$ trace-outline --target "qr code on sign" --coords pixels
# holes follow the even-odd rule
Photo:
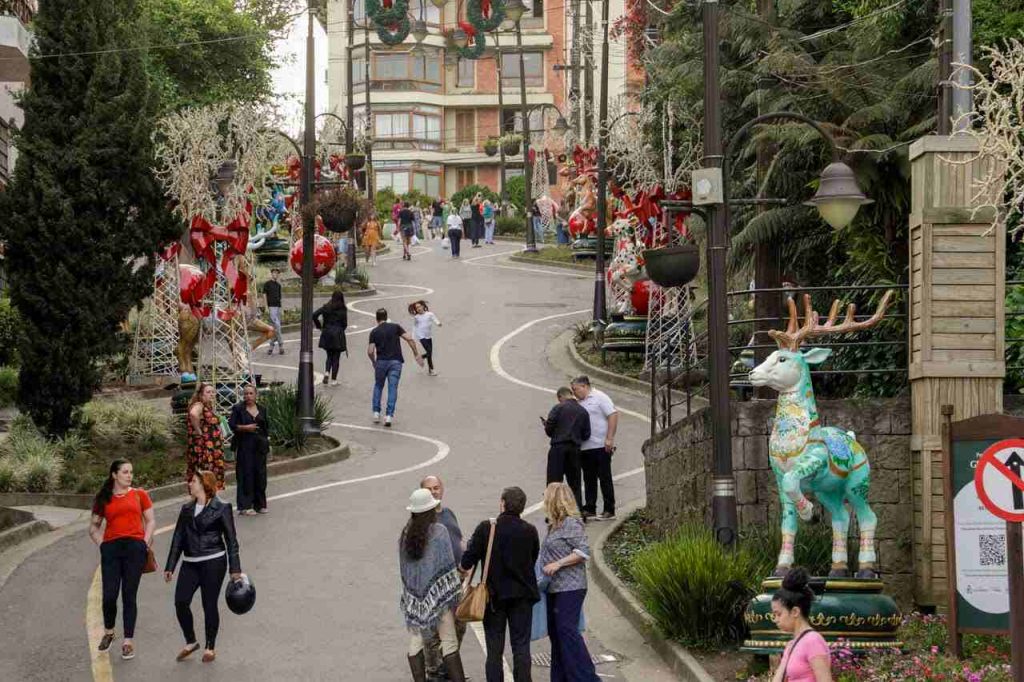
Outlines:
[[[1006,564],[1006,540],[1005,535],[979,535],[979,544],[980,566],[1001,566]]]

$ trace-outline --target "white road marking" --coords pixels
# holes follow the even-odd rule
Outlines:
[[[482,260],[517,253],[522,253],[523,249],[519,249],[504,251],[475,257],[464,260],[463,263],[484,267],[515,270],[517,271],[541,273],[551,275],[567,276],[579,279],[587,279],[593,276],[586,273],[571,271],[554,267],[547,269],[543,269],[513,265],[483,263],[475,262]]]

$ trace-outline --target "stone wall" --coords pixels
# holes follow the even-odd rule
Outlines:
[[[879,521],[877,536],[880,567],[889,590],[903,605],[907,604],[913,592],[912,532],[913,510],[911,492],[910,405],[907,399],[818,401],[822,424],[854,431],[868,454],[872,468],[870,500]],[[685,521],[710,523],[710,495],[713,466],[710,411],[704,408],[644,443],[647,506],[659,529],[664,532]],[[732,403],[732,457],[737,486],[737,504],[741,528],[753,525],[777,524],[780,503],[773,473],[768,460],[768,440],[775,408],[774,400]]]

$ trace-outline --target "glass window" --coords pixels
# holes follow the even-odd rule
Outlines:
[[[436,7],[428,0],[410,0],[409,5],[408,16],[414,19],[424,19],[428,24],[441,25],[441,12],[440,8]],[[424,8],[425,12],[421,17],[421,8]]]
[[[376,172],[375,176],[376,180],[375,185],[377,190],[388,188],[392,189],[397,195],[406,194],[409,190],[409,172],[404,170],[389,172]]]
[[[531,16],[534,18],[543,18],[544,14],[544,4],[543,0],[525,0],[524,4],[531,10],[527,16]]]
[[[441,132],[440,117],[428,116],[420,114],[413,114],[412,116],[414,137],[418,139],[440,141],[441,137]]]
[[[440,177],[437,175],[415,172],[413,174],[413,188],[422,193],[432,197],[440,196]]]
[[[362,23],[365,16],[365,0],[353,0],[353,17],[356,22]]]
[[[470,185],[475,184],[475,168],[467,168],[465,169],[457,169],[456,177],[457,183],[457,189],[461,189]]]
[[[361,57],[354,57],[352,61],[352,74],[353,84],[360,84],[364,83],[365,77],[365,64],[366,66],[365,58]]]
[[[411,67],[410,71],[414,79],[437,83],[441,83],[440,57],[438,51],[431,51],[423,54],[410,56]]]
[[[399,54],[381,54],[375,55],[374,71],[373,78],[378,80],[395,79],[408,79],[408,58],[406,53]]]
[[[382,139],[391,138],[404,138],[409,136],[409,115],[405,112],[398,113],[383,113],[375,114],[376,126],[375,136]]]
[[[524,52],[522,56],[525,68],[525,77],[527,86],[544,86],[544,65],[543,54],[539,52]],[[510,81],[504,79],[515,79],[518,83],[519,76],[520,54],[507,52],[502,54],[502,69],[503,85],[508,85]]]
[[[476,142],[475,119],[475,113],[471,110],[466,111],[456,111],[455,117],[456,146],[462,147],[467,146],[475,146]]]
[[[475,87],[475,60],[469,59],[459,59],[457,70],[457,87]]]

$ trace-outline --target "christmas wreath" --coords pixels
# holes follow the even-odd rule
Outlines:
[[[457,51],[460,57],[466,59],[479,59],[483,54],[486,47],[486,40],[485,35],[481,30],[474,35],[475,40],[472,47],[457,47]]]
[[[391,45],[396,45],[401,44],[410,33],[411,23],[407,17],[404,17],[396,23],[390,25],[386,25],[382,23],[378,23],[377,28],[377,35],[384,44]]]
[[[366,0],[366,10],[369,17],[380,26],[393,26],[406,19],[406,15],[409,8],[409,0],[393,0],[388,7],[384,7],[381,0]],[[389,2],[389,0],[383,0],[383,2]]]
[[[467,4],[467,18],[472,25],[481,31],[491,31],[498,28],[505,18],[505,7],[504,0],[469,0]]]

